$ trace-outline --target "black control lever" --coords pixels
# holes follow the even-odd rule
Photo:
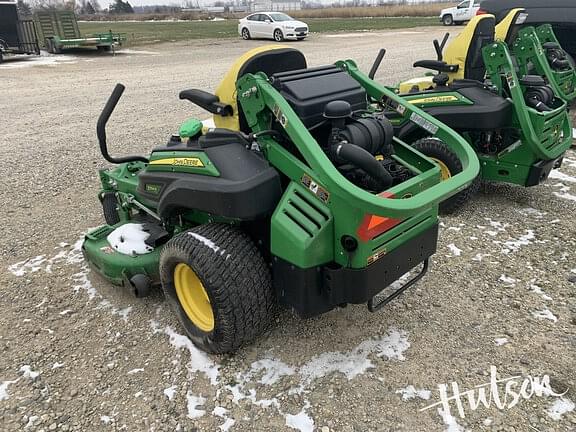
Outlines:
[[[111,163],[118,164],[139,161],[147,163],[148,159],[142,156],[138,156],[112,157],[108,152],[106,138],[106,125],[109,119],[120,99],[125,89],[124,85],[117,83],[97,121],[97,135],[99,142],[101,152],[104,159]]]
[[[385,55],[386,51],[384,48],[380,49],[378,55],[377,55],[371,68],[368,75],[370,79],[374,79],[374,77]]]
[[[433,42],[434,46],[437,56],[437,60],[442,62],[443,58],[443,50],[449,37],[449,33],[446,33],[443,38],[442,42],[440,44],[436,38]]]

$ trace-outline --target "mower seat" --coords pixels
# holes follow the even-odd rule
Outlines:
[[[482,48],[488,44],[494,41],[495,27],[495,16],[487,14],[476,16],[468,23],[464,29],[447,47],[442,55],[442,60],[422,60],[414,63],[413,67],[421,67],[448,74],[449,82],[460,79],[470,79],[484,81],[485,68],[482,56]],[[417,88],[421,91],[434,88],[433,76],[424,76],[400,83],[399,90],[400,94],[410,93]]]
[[[236,91],[236,82],[244,75],[248,73],[264,72],[269,77],[276,73],[306,68],[307,64],[304,55],[298,50],[291,48],[287,48],[283,45],[267,45],[261,47],[255,48],[247,52],[236,61],[226,74],[215,91],[215,96],[217,96],[220,103],[231,107],[232,115],[226,116],[215,115],[213,118],[216,127],[234,130],[240,130],[246,132],[250,132],[243,115],[239,108]]]

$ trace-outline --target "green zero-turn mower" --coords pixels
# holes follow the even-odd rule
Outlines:
[[[469,51],[462,79],[450,79],[447,72],[455,67],[441,60],[423,61],[414,64],[427,67],[438,72],[433,78],[433,87],[423,90],[416,85],[405,93],[406,85],[393,88],[405,100],[421,108],[465,137],[477,153],[481,167],[481,179],[530,186],[537,185],[546,179],[552,169],[560,166],[564,154],[572,143],[572,130],[566,102],[558,96],[541,75],[518,75],[507,45],[503,42],[494,40],[495,20],[493,15],[481,15],[474,18],[465,31],[458,37],[466,41]],[[426,132],[404,119],[401,114],[395,117],[388,116],[394,125],[396,135],[407,142],[413,142],[426,136]],[[446,179],[455,172],[450,157],[432,145],[417,148],[428,156],[438,159],[442,164]],[[474,190],[476,181],[472,187],[456,196],[457,200],[444,208],[448,212],[463,204]],[[383,49],[376,60],[373,69],[377,68],[383,54]],[[388,112],[398,111],[396,107],[390,106]]]
[[[100,193],[106,224],[87,234],[82,248],[86,258],[98,272],[114,284],[127,286],[138,296],[147,295],[153,286],[160,284],[193,342],[204,351],[219,353],[231,352],[267,328],[278,303],[307,318],[350,303],[367,303],[370,312],[379,309],[423,276],[438,242],[438,203],[468,187],[479,172],[478,160],[467,142],[448,127],[363,74],[351,59],[322,67],[307,68],[305,57],[295,49],[271,47],[252,50],[239,60],[219,88],[220,97],[201,90],[184,90],[179,95],[214,114],[216,121],[238,126],[238,130],[218,127],[202,132],[202,122],[191,118],[168,143],[155,148],[149,156],[111,157],[107,149],[105,126],[125,87],[117,84],[99,119],[97,131],[103,157],[117,167],[99,171],[102,187]],[[395,104],[402,118],[427,132],[427,141],[452,153],[460,173],[443,182],[439,166],[396,136],[381,106]],[[412,269],[419,273],[393,293],[380,292]]]
[[[414,66],[427,68],[431,66],[438,68],[448,77],[447,84],[459,79],[467,79],[484,80],[484,69],[481,65],[482,49],[488,41],[497,40],[507,44],[518,75],[541,75],[560,99],[570,102],[576,98],[576,71],[573,60],[561,47],[550,24],[542,25],[536,28],[529,26],[523,26],[528,15],[524,9],[518,8],[510,11],[502,21],[495,26],[494,35],[486,22],[486,17],[474,17],[458,36],[446,46],[450,33],[446,33],[441,43],[434,41],[437,59],[432,61],[427,60],[416,62]],[[432,89],[435,85],[434,74],[429,73],[424,76],[410,79],[400,83],[399,90],[403,93],[412,91]]]

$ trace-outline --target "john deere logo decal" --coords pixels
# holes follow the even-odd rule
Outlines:
[[[410,100],[411,105],[412,104],[424,104],[441,103],[454,102],[459,101],[458,97],[451,95],[447,95],[445,96],[438,96],[428,97]]]
[[[150,161],[150,165],[167,165],[178,166],[195,167],[199,167],[201,168],[205,166],[202,161],[198,158],[194,157],[177,157],[175,158],[167,158]]]

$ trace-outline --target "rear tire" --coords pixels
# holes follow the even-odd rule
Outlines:
[[[178,235],[169,241],[162,251],[160,259],[160,275],[164,293],[176,312],[188,335],[198,348],[211,353],[226,353],[235,351],[244,344],[251,341],[269,327],[276,309],[270,271],[267,264],[251,239],[243,232],[229,225],[210,223],[193,228]],[[182,283],[189,280],[190,284]]]
[[[285,39],[284,38],[282,31],[280,29],[276,29],[273,34],[274,40],[277,42],[281,42]]]
[[[452,15],[444,15],[442,18],[442,22],[444,26],[452,26],[454,23]]]
[[[463,171],[462,165],[456,154],[450,150],[448,146],[438,138],[427,137],[414,142],[411,146],[426,156],[434,160],[441,168],[443,179],[444,180]],[[445,215],[453,213],[460,208],[478,191],[480,183],[478,176],[469,187],[440,203],[439,208],[440,214]]]
[[[243,39],[246,40],[250,40],[251,38],[250,32],[249,31],[246,27],[242,29],[241,34]]]

